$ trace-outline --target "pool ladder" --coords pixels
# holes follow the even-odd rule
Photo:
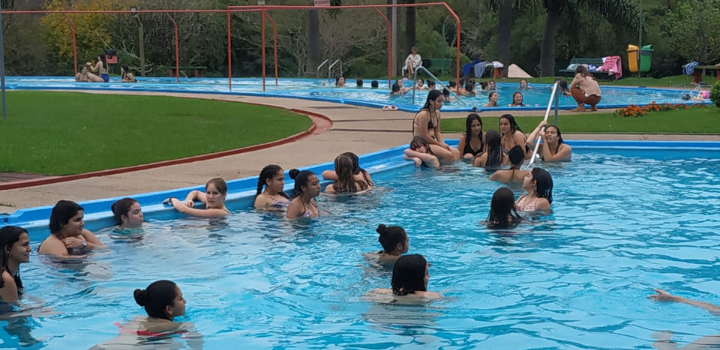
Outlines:
[[[544,117],[544,121],[548,121],[547,120],[554,103],[554,125],[557,126],[558,122],[559,100],[558,91],[559,83],[554,83],[552,91]],[[540,131],[536,137],[534,150],[528,166],[532,165],[534,163],[539,147],[541,138],[540,134],[545,132],[545,126]]]
[[[412,100],[413,106],[415,103],[415,99],[417,84],[417,75],[418,71],[422,70],[436,81],[439,85],[443,87],[443,89],[447,89],[452,94],[456,97],[456,100],[466,105],[469,105],[464,101],[454,92],[449,89],[436,77],[424,67],[420,66],[415,69],[414,73],[413,86],[413,91]]]
[[[316,73],[317,71],[317,75],[316,82],[319,82],[320,72],[322,67],[330,62],[330,59],[327,59],[321,63],[317,68]]]
[[[342,60],[338,59],[333,62],[329,64],[331,59],[327,59],[321,63],[317,68],[316,73],[317,71],[316,82],[319,82],[321,68],[329,63],[328,68],[328,85],[329,87],[332,83],[332,68],[337,65],[339,64],[340,74],[340,76],[343,76],[343,69]]]

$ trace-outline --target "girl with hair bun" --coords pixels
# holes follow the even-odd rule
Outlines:
[[[316,202],[314,198],[320,195],[321,187],[317,175],[310,171],[305,170],[301,171],[297,169],[292,169],[289,173],[291,179],[295,180],[293,198],[290,203],[285,216],[289,219],[294,219],[298,217],[315,217],[319,216],[319,210]]]
[[[268,165],[262,169],[258,179],[258,185],[254,203],[254,208],[261,209],[282,208],[290,202],[290,197],[284,192],[285,180],[284,170],[279,165]],[[263,192],[263,187],[265,188]]]
[[[225,201],[228,189],[227,183],[221,178],[213,178],[206,183],[205,192],[194,190],[189,192],[184,202],[181,201],[174,197],[170,197],[163,202],[172,206],[181,213],[192,216],[205,217],[221,217],[229,215],[230,212],[225,205]],[[205,209],[198,209],[194,207],[196,200],[200,201],[205,205]]]
[[[129,348],[133,348],[147,342],[150,338],[165,337],[180,333],[191,333],[183,337],[190,348],[197,349],[204,347],[201,335],[195,332],[191,332],[194,327],[191,323],[175,323],[174,318],[185,315],[186,307],[186,302],[180,289],[174,282],[167,280],[160,280],[150,284],[146,289],[135,289],[133,294],[136,303],[145,309],[147,316],[136,316],[126,324],[115,323],[120,329],[120,334],[116,337],[91,348],[92,350]]]
[[[375,256],[379,263],[394,263],[403,254],[407,253],[409,249],[409,238],[405,230],[399,226],[387,226],[381,223],[376,230],[379,235],[378,240],[384,249],[375,253],[369,253],[370,257]]]
[[[398,258],[394,265],[391,283],[391,289],[377,289],[368,293],[367,297],[373,301],[399,303],[416,304],[442,298],[441,295],[435,292],[427,291],[427,287],[429,279],[429,265],[424,256],[417,254],[405,255]]]

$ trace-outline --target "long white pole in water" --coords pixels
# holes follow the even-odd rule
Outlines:
[[[7,117],[6,106],[5,76],[4,55],[4,36],[2,22],[2,9],[0,4],[0,84],[2,104],[2,117],[5,121]]]

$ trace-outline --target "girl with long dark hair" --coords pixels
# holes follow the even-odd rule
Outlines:
[[[525,176],[523,184],[523,188],[526,190],[527,194],[519,197],[515,204],[516,210],[525,211],[538,211],[536,210],[550,211],[553,198],[552,196],[553,182],[551,175],[546,170],[539,168],[534,168],[530,173]]]
[[[490,130],[486,133],[487,147],[487,151],[474,159],[473,163],[473,167],[497,168],[508,164],[508,158],[502,151],[501,137],[499,132],[495,130]]]
[[[297,169],[291,169],[289,173],[291,179],[295,180],[293,198],[290,203],[285,216],[289,219],[294,219],[300,217],[315,217],[319,216],[319,211],[317,203],[314,198],[320,195],[321,186],[317,175],[310,171],[305,170],[301,171]]]
[[[538,153],[543,161],[548,162],[552,162],[569,161],[572,156],[572,148],[563,141],[561,132],[557,126],[552,125],[548,126],[546,121],[541,121],[528,138],[528,147],[534,148],[536,146],[533,143],[539,134],[542,139],[542,143],[539,148]],[[542,127],[545,127],[545,132],[541,132]]]
[[[428,93],[425,105],[422,108],[415,116],[413,122],[413,136],[418,136],[423,138],[429,144],[432,151],[443,163],[452,163],[460,159],[461,153],[456,149],[451,147],[445,143],[441,133],[441,118],[440,109],[444,102],[444,98],[442,94],[439,90],[433,90]]]
[[[284,192],[285,180],[285,175],[283,169],[277,165],[269,165],[263,168],[258,178],[257,192],[255,198],[254,207],[259,209],[268,208],[281,208],[287,205],[290,201],[290,197]]]
[[[464,159],[472,159],[483,153],[485,150],[485,145],[486,141],[482,121],[479,115],[475,113],[467,115],[466,122],[466,133],[460,137],[457,149],[462,153]]]

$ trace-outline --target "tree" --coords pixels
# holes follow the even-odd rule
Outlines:
[[[411,48],[416,45],[416,7],[406,7],[406,23],[405,40],[406,54],[409,54],[411,52]],[[405,4],[414,4],[416,0],[405,0]]]
[[[543,5],[546,11],[546,17],[541,48],[540,67],[542,76],[552,76],[555,72],[555,60],[556,38],[557,28],[560,17],[567,8],[573,6],[578,7],[582,7],[592,12],[614,24],[620,26],[629,26],[636,31],[644,26],[639,10],[631,0],[543,0]]]
[[[317,66],[320,61],[320,41],[319,18],[318,10],[310,10],[308,16],[308,29],[307,52],[307,58],[305,71],[309,74],[315,74],[317,71]],[[309,6],[314,6],[314,0],[308,0]]]
[[[513,0],[499,0],[498,39],[498,60],[505,65],[504,70],[506,74],[510,62],[510,49],[511,39],[513,7]]]
[[[667,15],[667,19],[662,29],[663,36],[669,39],[672,48],[688,61],[696,61],[706,63],[713,63],[720,58],[720,0],[688,0],[680,4]]]

